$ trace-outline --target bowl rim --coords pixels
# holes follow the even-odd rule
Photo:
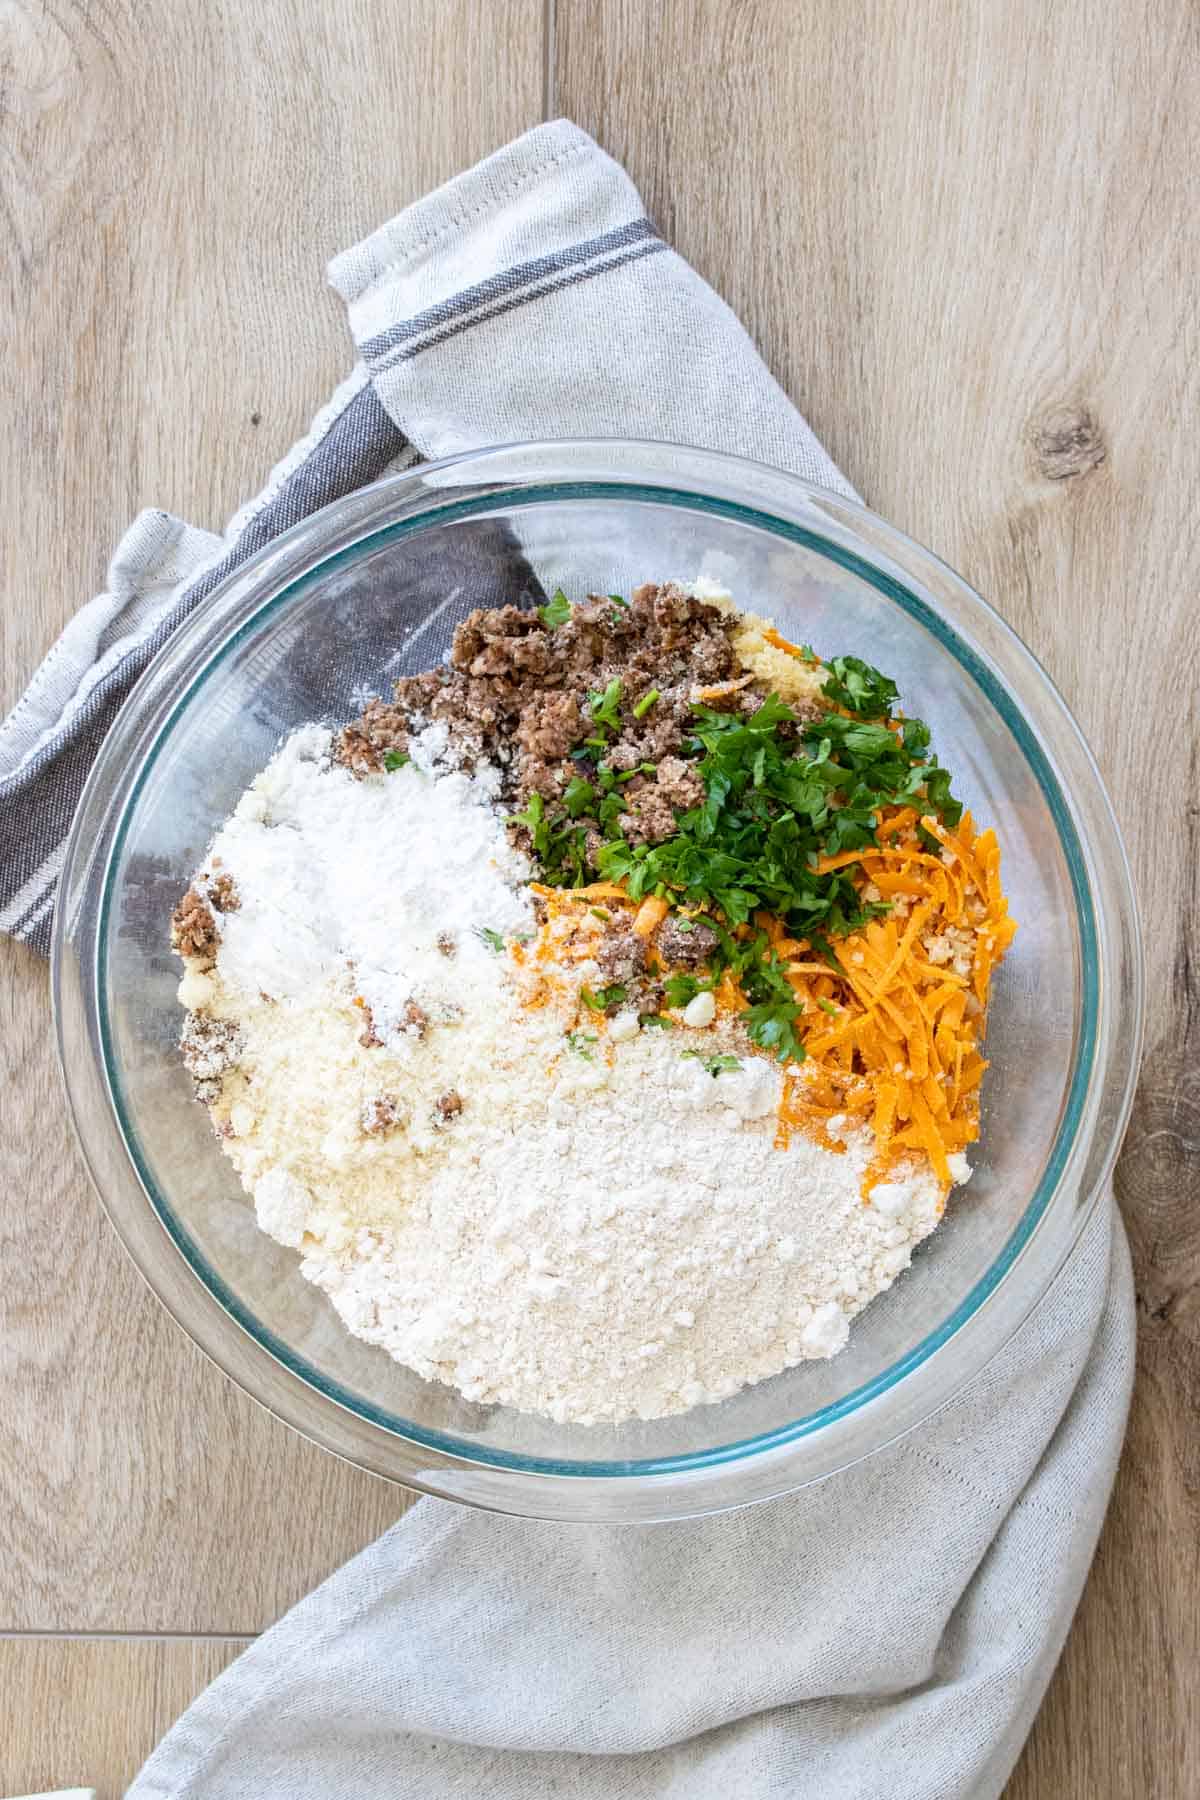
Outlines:
[[[168,682],[132,765],[122,769],[104,821],[107,840],[90,972],[90,996],[111,1114],[136,1181],[178,1254],[239,1331],[313,1393],[427,1457],[519,1480],[653,1489],[662,1482],[786,1460],[786,1451],[843,1421],[873,1412],[983,1312],[1033,1247],[1081,1140],[1095,1083],[1104,950],[1086,846],[1054,758],[1027,721],[990,656],[943,613],[903,560],[940,568],[968,612],[984,609],[1023,675],[1035,676],[1060,724],[1072,733],[1108,824],[1119,889],[1136,946],[1136,905],[1119,832],[1093,759],[1064,701],[1016,633],[953,570],[855,502],[747,459],[650,441],[591,439],[489,447],[392,475],[313,515],[251,557],[209,594],[144,675],[96,760],[85,801],[123,750],[167,663],[182,664],[184,651],[208,643],[182,682]],[[119,1066],[112,1054],[104,958],[112,898],[112,880],[139,796],[178,717],[237,644],[344,564],[425,529],[434,517],[444,522],[494,512],[508,501],[525,505],[586,496],[674,505],[749,522],[841,563],[937,636],[1009,728],[1047,801],[1070,875],[1081,939],[1082,1004],[1071,1078],[1042,1178],[1001,1250],[946,1318],[879,1374],[817,1411],[765,1433],[696,1451],[619,1462],[538,1456],[481,1445],[401,1419],[329,1378],[261,1324],[207,1263],[149,1172],[122,1099]],[[969,1374],[978,1374],[1038,1301],[1094,1206],[1128,1114],[1140,1040],[1140,958],[1134,956],[1134,1045],[1123,1092],[1106,1120],[1109,1140],[1088,1193],[1078,1195],[1072,1229],[1030,1288],[1028,1303]],[[815,514],[821,527],[697,487],[696,469],[770,485],[779,501],[781,482],[798,513]],[[70,941],[71,908],[59,907],[52,950],[60,1055],[69,1095],[72,1081],[59,997]],[[81,801],[64,868],[64,893],[71,892],[81,856],[92,868],[96,844],[81,841],[91,810]],[[93,1169],[102,1200],[154,1291],[178,1318],[118,1221]],[[201,1337],[187,1319],[179,1321],[222,1368],[228,1365],[211,1330]],[[887,552],[879,563],[864,555],[864,524]],[[858,550],[827,532],[848,520]],[[464,475],[485,481],[464,498],[458,491]],[[671,467],[630,468],[629,464],[665,458]],[[397,1477],[420,1486],[419,1472],[407,1468]],[[298,1428],[326,1442],[309,1419]],[[432,1491],[448,1492],[445,1479],[428,1481]],[[488,471],[499,468],[498,485],[486,485]],[[348,534],[343,528],[348,502],[354,515]],[[300,559],[289,569],[289,551],[299,547]]]

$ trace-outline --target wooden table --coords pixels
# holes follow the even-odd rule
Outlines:
[[[1084,1603],[1008,1800],[1194,1796],[1200,1786],[1197,1395],[1200,1391],[1200,1232],[1194,1155],[1200,1135],[1199,742],[1196,726],[1200,344],[1197,179],[1200,14],[1185,0],[929,0],[339,0],[263,0],[221,7],[177,0],[15,0],[0,13],[3,260],[10,337],[4,359],[3,705],[8,706],[73,609],[100,584],[115,534],[148,503],[218,527],[294,439],[348,363],[344,317],[321,277],[326,259],[429,187],[545,116],[571,115],[626,164],[666,234],[740,312],[775,372],[874,507],[957,565],[1033,645],[1075,707],[1112,787],[1141,885],[1150,957],[1149,1059],[1118,1181],[1139,1272],[1140,1377],[1118,1489]],[[398,1515],[406,1496],[310,1447],[245,1400],[169,1323],[126,1262],[83,1175],[56,1094],[44,966],[24,949],[3,944],[0,1309],[0,1793],[85,1781],[113,1796],[190,1698],[256,1633]]]

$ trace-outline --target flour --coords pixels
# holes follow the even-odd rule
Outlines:
[[[775,1148],[781,1072],[772,1058],[746,1054],[730,1023],[694,1002],[669,1031],[643,1028],[636,1011],[579,1023],[577,985],[534,1005],[510,946],[534,928],[526,861],[510,849],[496,809],[497,772],[447,768],[445,736],[432,729],[413,742],[411,765],[360,780],[329,761],[329,733],[313,726],[296,733],[248,791],[215,841],[201,877],[231,879],[238,903],[220,916],[214,966],[188,961],[180,998],[194,1006],[183,1040],[203,1070],[214,1123],[268,1233],[301,1252],[301,1272],[326,1292],[351,1331],[468,1397],[582,1422],[656,1417],[720,1399],[802,1360],[832,1356],[845,1344],[851,1319],[899,1274],[941,1213],[942,1189],[924,1162],[899,1169],[864,1202],[861,1188],[874,1146],[869,1131],[850,1132],[838,1154],[794,1132],[786,1149]]]
[[[862,1133],[838,1156],[797,1135],[787,1150],[775,1149],[775,1117],[742,1118],[746,1096],[779,1086],[778,1070],[763,1058],[746,1058],[740,1071],[712,1076],[665,1034],[642,1033],[636,1043],[620,1044],[611,1068],[564,1061],[548,1083],[547,1116],[506,1127],[508,1096],[464,1127],[403,1216],[387,1229],[360,1231],[342,1245],[306,1241],[302,1271],[329,1294],[348,1327],[424,1375],[450,1383],[471,1400],[509,1405],[583,1423],[665,1415],[723,1397],[805,1359],[830,1357],[846,1343],[850,1319],[908,1265],[913,1246],[937,1224],[942,1199],[932,1174],[911,1181],[905,1209],[896,1213],[863,1203],[860,1187],[873,1145]]]
[[[362,998],[384,1043],[396,1046],[404,1032],[403,1014],[410,1000],[443,1019],[495,978],[494,953],[479,935],[480,927],[511,934],[530,928],[533,912],[521,885],[529,876],[528,862],[510,849],[489,805],[496,792],[496,771],[437,770],[445,735],[433,729],[414,745],[414,761],[388,775],[361,781],[328,761],[330,733],[316,726],[297,731],[245,794],[213,846],[209,863],[233,874],[241,904],[222,918],[218,969],[227,992],[249,1000],[263,992],[275,1001],[295,1002],[330,983]],[[439,934],[452,946],[449,956],[437,947]]]

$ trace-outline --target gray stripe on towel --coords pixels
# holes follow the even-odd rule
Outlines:
[[[362,344],[361,353],[367,361],[376,361],[387,356],[396,347],[516,289],[528,286],[545,278],[648,238],[658,239],[658,233],[649,219],[645,217],[558,252],[531,259],[493,276],[406,320],[396,324]]]
[[[499,304],[482,311],[477,310],[440,331],[408,346],[401,345],[385,358],[372,362],[373,369],[381,373],[388,368],[412,359],[426,351],[480,324],[504,315],[548,295],[614,270],[624,265],[666,250],[670,247],[662,239],[656,238],[621,255],[591,264],[557,280],[524,290]]]

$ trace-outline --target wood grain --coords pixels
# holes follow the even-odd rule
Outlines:
[[[152,1749],[183,1710],[245,1647],[244,1641],[224,1639],[76,1640],[21,1638],[0,1641],[0,1690],[8,1699],[0,1739],[0,1793],[37,1793],[69,1784],[96,1788],[98,1800],[118,1800]]]
[[[1194,192],[1200,136],[1200,13],[1185,0],[908,6],[892,0],[809,6],[750,0],[558,0],[557,101],[626,165],[663,229],[748,323],[771,367],[869,503],[962,570],[1031,644],[1065,692],[1098,755],[1126,832],[1146,917],[1150,1000],[1147,1066],[1117,1183],[1135,1254],[1141,1315],[1140,1373],[1127,1451],[1096,1569],[1045,1709],[1009,1790],[1010,1800],[1140,1795],[1186,1800],[1200,1790],[1200,1611],[1195,1604],[1200,1567],[1200,1168],[1200,847],[1197,612],[1200,560],[1193,425],[1200,402],[1200,230]],[[1130,675],[1151,704],[1130,704]]]
[[[536,120],[542,93],[542,0],[490,0],[484,17],[472,0],[257,1],[253,8],[148,0],[46,6],[31,2],[0,8],[0,276],[8,331],[0,378],[3,604],[0,608],[0,705],[10,705],[71,612],[101,583],[114,538],[141,506],[156,503],[217,528],[298,435],[350,364],[343,310],[323,286],[325,261],[417,195]],[[30,952],[0,942],[0,1342],[0,1629],[256,1631],[398,1516],[406,1496],[308,1446],[234,1390],[166,1319],[127,1263],[85,1179],[62,1113],[51,1048],[45,968]]]

